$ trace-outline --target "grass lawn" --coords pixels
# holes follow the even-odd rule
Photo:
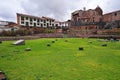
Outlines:
[[[50,38],[48,39],[26,40],[26,45],[18,46],[11,45],[12,42],[15,42],[13,41],[3,41],[2,45],[1,43],[0,46],[0,70],[2,70],[6,75],[8,79],[9,80],[120,80],[120,42],[109,42],[101,41],[97,39],[92,39],[68,38],[58,38],[57,41],[54,42],[56,43],[52,43],[53,40],[56,40],[55,38]],[[79,51],[78,48],[80,47],[84,47],[84,49],[83,51]],[[108,45],[106,47],[100,46],[105,43]],[[31,51],[25,51],[26,48],[31,48]],[[52,45],[49,47],[45,46],[49,43]],[[68,42],[65,42],[65,40],[68,40]],[[92,43],[89,42],[91,41]]]

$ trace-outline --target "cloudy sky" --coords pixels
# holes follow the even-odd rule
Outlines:
[[[72,11],[83,9],[83,7],[86,7],[86,9],[95,9],[98,4],[101,8],[102,8],[104,13],[110,12],[118,10],[120,10],[120,4],[119,0],[0,0],[0,20],[12,21],[16,22],[16,13],[20,13],[32,15],[37,16],[45,16],[55,18],[56,20],[63,21],[67,20],[71,18],[71,12],[74,12]]]

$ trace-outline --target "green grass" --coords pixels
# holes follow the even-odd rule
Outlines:
[[[70,38],[58,38],[57,40],[59,41],[55,41],[55,43],[50,42],[56,39],[50,37],[49,39],[45,39],[29,40],[26,41],[26,45],[20,46],[15,46],[10,44],[15,41],[5,41],[1,44],[0,45],[0,70],[4,71],[8,79],[9,80],[120,80],[120,42],[103,42],[99,41],[96,39],[90,39]],[[31,51],[27,52],[26,53],[25,48],[29,48],[27,47],[31,48]],[[84,49],[83,51],[79,51],[78,48],[79,47],[84,47]],[[51,43],[51,47],[46,47],[47,43]],[[100,46],[103,44],[104,44],[105,43],[109,46],[105,47]],[[65,42],[65,40],[68,40],[68,42]],[[89,43],[90,40],[93,43]]]

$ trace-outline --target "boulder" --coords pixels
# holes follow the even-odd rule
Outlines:
[[[15,45],[25,45],[25,40],[24,40],[20,39],[22,40],[18,40],[12,43]]]
[[[83,47],[79,47],[80,52],[81,51],[85,49]]]
[[[52,43],[55,43],[55,41],[52,41]]]
[[[31,48],[26,48],[25,51],[31,51]]]
[[[47,46],[50,47],[51,46],[48,42]]]
[[[104,47],[108,45],[106,44],[102,44],[103,47],[104,45]]]

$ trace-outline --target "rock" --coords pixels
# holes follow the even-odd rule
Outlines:
[[[80,49],[81,51],[85,49],[83,47],[79,47],[79,51]]]
[[[12,43],[15,45],[25,45],[25,40],[24,40],[20,39],[22,40],[18,40]]]
[[[55,43],[55,41],[52,41],[52,43]]]
[[[1,71],[0,72],[0,80],[7,80],[5,76],[5,73]]]
[[[48,42],[47,46],[50,47],[51,46]]]
[[[104,45],[104,47],[108,45],[106,44],[102,44],[103,47]]]
[[[31,48],[26,48],[25,51],[31,51]]]

